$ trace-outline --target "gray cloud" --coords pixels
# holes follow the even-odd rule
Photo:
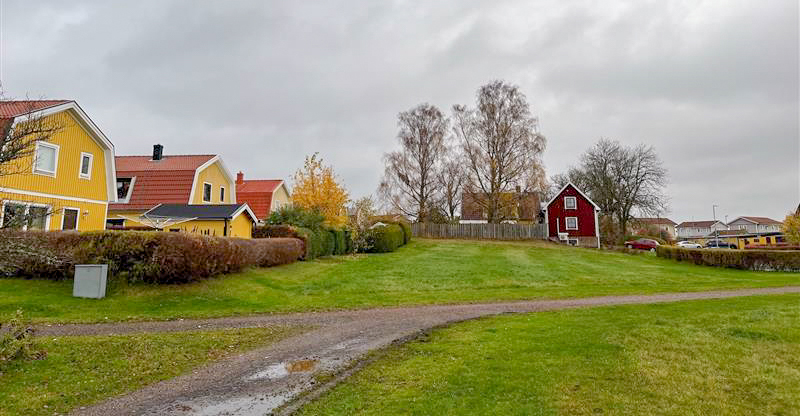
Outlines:
[[[253,1],[32,2],[5,0],[2,19],[2,84],[8,95],[76,99],[111,138],[120,154],[145,154],[156,141],[174,153],[219,152],[233,169],[245,171],[249,177],[290,177],[305,155],[317,151],[335,167],[355,197],[373,192],[382,172],[381,155],[395,146],[396,113],[424,101],[447,108],[456,103],[472,104],[476,88],[492,79],[504,79],[522,86],[550,142],[544,158],[550,175],[576,164],[579,154],[601,136],[632,144],[643,142],[655,146],[670,169],[671,216],[677,221],[708,218],[712,204],[718,204],[723,215],[763,215],[780,218],[800,200],[798,66],[798,4],[794,1],[629,2],[625,1],[456,1],[442,2],[396,1],[271,2]]]

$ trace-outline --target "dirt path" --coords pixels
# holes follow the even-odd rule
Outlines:
[[[313,374],[321,372],[338,373],[350,367],[368,352],[385,347],[397,340],[408,339],[428,329],[470,319],[506,313],[521,313],[611,305],[655,303],[772,294],[800,293],[800,286],[791,287],[648,295],[610,296],[576,299],[550,300],[484,304],[444,305],[269,316],[257,316],[160,322],[48,326],[37,329],[40,334],[55,336],[117,334],[149,332],[169,332],[205,329],[238,328],[277,325],[310,325],[315,329],[266,347],[215,363],[186,375],[158,383],[127,395],[111,399],[92,407],[78,410],[74,414],[89,415],[262,415],[275,411],[282,414],[291,413],[303,401],[287,404],[301,393],[320,390]]]

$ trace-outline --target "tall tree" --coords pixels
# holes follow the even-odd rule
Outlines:
[[[508,213],[513,211],[509,205],[516,200],[507,196],[518,187],[527,191],[542,191],[545,181],[541,156],[547,142],[538,130],[538,121],[531,113],[527,99],[518,87],[501,81],[495,81],[481,87],[477,94],[477,107],[472,109],[459,105],[454,106],[454,132],[461,142],[468,172],[464,191],[472,194],[476,204],[486,213],[488,222],[497,223],[503,221]]]
[[[307,156],[303,167],[294,174],[294,187],[292,195],[292,201],[294,205],[311,210],[317,210],[325,216],[325,222],[332,226],[341,226],[347,223],[346,205],[349,199],[347,191],[338,181],[332,167],[323,164],[323,160],[319,156],[317,152],[311,156]]]
[[[580,166],[569,169],[568,173],[554,176],[551,180],[558,186],[570,181],[587,193],[600,208],[602,213],[613,218],[615,227],[620,232],[626,230],[634,212],[644,215],[658,216],[667,210],[668,199],[663,191],[667,178],[667,171],[655,150],[652,146],[640,145],[628,147],[610,139],[602,138],[580,157]]]
[[[439,211],[445,216],[448,221],[453,221],[457,218],[461,201],[461,194],[465,183],[467,179],[467,173],[464,164],[464,160],[461,154],[455,149],[451,149],[446,154],[440,168],[437,173],[437,185],[439,188]]]
[[[397,137],[400,146],[400,150],[385,154],[384,159],[386,164],[385,173],[380,186],[380,195],[396,210],[423,223],[434,206],[438,189],[436,170],[446,150],[445,141],[448,125],[448,120],[436,106],[425,103],[399,114],[398,119],[399,131]]]

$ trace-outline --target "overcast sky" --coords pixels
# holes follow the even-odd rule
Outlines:
[[[522,87],[549,143],[544,155],[548,176],[565,170],[601,136],[632,144],[645,143],[655,146],[670,171],[671,218],[676,221],[710,219],[714,203],[720,219],[746,215],[782,218],[800,202],[799,12],[797,0],[711,1],[378,1],[52,1],[2,0],[1,80],[6,96],[75,99],[115,144],[117,155],[149,154],[153,143],[163,143],[166,153],[218,153],[233,171],[243,170],[248,178],[290,178],[307,154],[317,151],[334,166],[354,198],[374,193],[383,171],[381,155],[396,148],[397,113],[425,101],[449,111],[453,104],[473,104],[478,86],[499,78]]]

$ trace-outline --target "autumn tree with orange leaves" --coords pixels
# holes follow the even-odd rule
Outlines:
[[[348,191],[338,182],[332,167],[324,165],[317,152],[305,158],[304,166],[294,174],[294,187],[292,195],[292,202],[296,206],[311,210],[316,210],[324,215],[326,225],[333,226],[344,226],[347,222],[347,216],[346,205],[349,199]]]

